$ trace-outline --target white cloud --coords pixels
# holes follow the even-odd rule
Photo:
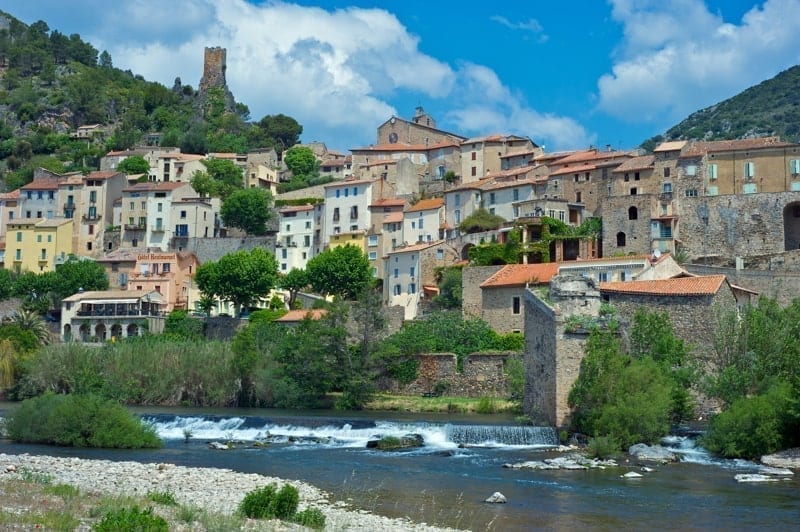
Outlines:
[[[748,87],[773,76],[782,70],[800,62],[800,33],[795,30],[793,21],[800,21],[800,0],[769,0],[747,12],[737,24],[726,22],[719,14],[712,14],[701,0],[678,0],[668,3],[656,0],[612,0],[612,17],[623,25],[624,40],[616,51],[612,72],[601,77],[598,82],[599,96],[598,108],[616,117],[632,122],[644,122],[667,125],[697,110],[732,96]]]
[[[492,15],[490,20],[508,28],[512,30],[518,30],[532,33],[533,34],[538,36],[537,41],[544,44],[548,39],[548,35],[544,34],[544,29],[537,19],[531,18],[523,22],[513,22],[504,16],[498,15]]]
[[[420,50],[419,41],[391,12],[383,9],[342,8],[330,10],[275,1],[256,4],[241,0],[131,0],[116,3],[112,10],[101,0],[38,0],[37,9],[29,8],[29,13],[46,12],[62,32],[78,32],[100,50],[108,49],[116,66],[170,86],[178,76],[183,83],[196,87],[202,74],[204,46],[221,46],[227,49],[227,83],[237,100],[249,106],[253,120],[268,114],[282,113],[295,117],[304,127],[303,140],[320,140],[335,148],[344,149],[374,142],[375,128],[393,114],[399,114],[392,102],[407,99],[440,109],[439,126],[468,136],[497,132],[511,132],[532,136],[536,142],[569,147],[586,144],[587,134],[574,120],[537,112],[524,103],[524,99],[513,93],[489,67],[467,64],[457,68]],[[542,34],[542,28],[535,19],[515,24],[501,17],[495,21],[521,31]]]

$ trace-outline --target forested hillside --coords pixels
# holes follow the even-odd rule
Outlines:
[[[34,167],[44,167],[57,172],[97,169],[100,158],[110,150],[126,149],[144,142],[150,133],[159,132],[159,145],[180,147],[185,153],[242,152],[257,148],[288,147],[298,142],[303,127],[292,118],[281,114],[267,116],[256,122],[251,122],[247,105],[236,103],[232,112],[225,107],[223,90],[213,89],[201,96],[191,85],[177,81],[171,89],[115,67],[107,51],[100,52],[76,34],[65,36],[41,20],[29,26],[0,11],[0,171],[8,191],[30,181]],[[71,139],[69,133],[80,125],[101,124],[105,132],[89,141]]]
[[[694,113],[662,135],[650,139],[642,145],[646,148],[650,148],[662,140],[695,139],[708,140],[737,139],[778,135],[784,140],[794,142],[800,141],[800,64],[782,72],[773,78],[752,87],[729,99]]]

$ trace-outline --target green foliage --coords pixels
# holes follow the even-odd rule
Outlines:
[[[299,500],[298,489],[286,483],[279,491],[275,485],[271,484],[248,492],[240,503],[239,512],[246,517],[256,519],[270,519],[275,518],[287,520],[295,517]]]
[[[712,418],[707,433],[701,438],[701,444],[710,451],[731,458],[743,458],[752,459],[800,444],[800,395],[788,383],[776,381],[763,394],[751,397],[743,397],[734,401],[728,409]]]
[[[167,506],[177,506],[178,503],[173,493],[168,491],[153,491],[147,493],[147,498],[151,501],[155,503]]]
[[[53,278],[52,289],[56,297],[60,300],[76,293],[81,289],[85,291],[108,289],[109,283],[104,268],[94,260],[78,257],[71,255],[66,261],[57,267]]]
[[[618,455],[618,451],[620,446],[612,437],[604,436],[600,436],[598,437],[590,438],[586,449],[590,457],[594,458],[603,459],[613,458]]]
[[[233,302],[236,306],[238,313],[244,307],[252,306],[254,302],[266,296],[275,285],[278,278],[278,264],[273,254],[262,248],[254,248],[250,250],[243,250],[224,255],[218,262],[210,261],[203,264],[196,270],[195,279],[199,288],[206,296],[214,296]]]
[[[127,531],[168,532],[169,528],[167,521],[164,518],[153,513],[152,508],[141,510],[137,505],[130,508],[123,508],[109,512],[97,523],[91,529],[96,532],[118,532],[123,530]]]
[[[480,398],[475,410],[480,414],[495,414],[498,410],[496,399],[492,397],[484,396]]]
[[[439,294],[433,298],[432,302],[435,308],[452,310],[461,309],[462,303],[462,289],[463,267],[458,266],[443,268],[439,276],[438,282]]]
[[[468,234],[487,231],[497,229],[503,225],[506,220],[500,216],[492,214],[482,206],[464,219],[458,228],[463,232]]]
[[[289,272],[284,275],[282,275],[278,282],[279,287],[289,292],[289,296],[288,305],[290,309],[294,307],[297,296],[300,291],[308,287],[310,283],[307,273],[304,269],[292,268]]]
[[[161,443],[152,427],[146,425],[118,404],[92,395],[62,395],[46,394],[39,397],[23,401],[6,419],[6,428],[8,435],[12,440],[29,443],[42,443],[81,447],[126,448],[160,448]]]
[[[46,345],[50,344],[52,339],[50,331],[45,322],[39,314],[25,309],[19,309],[11,314],[11,323],[16,326],[22,331],[26,331],[32,333],[36,338],[40,345]]]
[[[509,264],[514,264],[518,262],[522,248],[520,242],[521,238],[519,230],[513,230],[508,233],[508,240],[504,243],[493,242],[481,244],[470,248],[469,253],[470,264],[474,266],[483,266]]]
[[[117,170],[129,175],[142,174],[148,174],[150,169],[149,163],[142,156],[136,155],[128,156],[117,165]]]
[[[42,343],[34,331],[23,328],[13,323],[0,324],[0,340],[8,340],[11,344],[16,352],[21,354],[34,352]]]
[[[204,323],[201,320],[191,317],[188,311],[177,309],[168,314],[165,321],[165,325],[164,334],[173,337],[184,340],[190,340],[204,337],[203,336]]]
[[[783,141],[796,142],[800,140],[800,111],[796,88],[800,82],[800,66],[793,66],[774,77],[710,107],[693,113],[665,133],[664,140],[685,139],[714,140],[723,140],[773,135],[780,135]]]
[[[525,373],[523,359],[519,356],[512,356],[507,359],[505,367],[506,383],[510,398],[517,401],[522,401],[524,394]]]
[[[325,527],[325,516],[322,511],[317,508],[307,508],[307,509],[297,513],[294,517],[293,521],[305,527],[317,530],[323,530]]]
[[[271,217],[271,211],[272,197],[269,191],[259,188],[250,188],[248,189],[235,190],[228,195],[223,202],[220,213],[223,221],[227,226],[237,228],[253,235],[263,235],[267,233],[267,223]]]
[[[319,164],[311,148],[302,146],[295,146],[288,149],[285,154],[283,160],[289,170],[292,172],[293,176],[303,176],[305,177],[314,175],[318,170]]]
[[[392,377],[398,380],[401,385],[407,385],[418,378],[419,360],[414,357],[409,357],[404,359],[395,361],[389,364],[387,368],[387,373]]]
[[[371,268],[368,258],[360,248],[350,245],[345,245],[326,250],[309,260],[306,267],[306,273],[313,290],[318,293],[326,295],[337,295],[345,299],[352,299],[363,292],[369,284],[372,278]]]
[[[191,179],[192,186],[196,192],[202,196],[213,196],[222,198],[224,200],[236,190],[243,188],[243,176],[242,169],[237,166],[232,161],[225,159],[215,159],[213,158],[200,161],[206,168],[206,172],[196,171]]]

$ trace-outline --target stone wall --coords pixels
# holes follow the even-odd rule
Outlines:
[[[242,250],[248,250],[259,247],[274,253],[275,247],[275,236],[246,236],[244,237],[195,238],[190,238],[182,240],[184,244],[182,251],[187,251],[194,252],[201,264],[210,261],[216,261],[226,254]]]
[[[462,313],[465,318],[481,318],[482,314],[482,291],[479,285],[504,267],[502,265],[494,266],[465,266],[462,271]]]
[[[406,385],[400,385],[395,379],[387,378],[380,383],[381,389],[393,393],[405,395],[421,395],[437,391],[437,385],[446,387],[445,395],[472,397],[505,397],[509,394],[505,370],[508,359],[520,355],[512,352],[483,352],[467,355],[464,359],[464,367],[462,372],[457,371],[457,355],[450,353],[438,353],[417,355],[418,367],[418,376],[416,380]]]
[[[505,334],[515,332],[522,332],[524,328],[524,307],[522,303],[525,287],[521,286],[513,286],[509,287],[497,287],[482,289],[482,311],[481,318],[495,331],[500,334]],[[513,314],[513,300],[515,296],[519,298],[520,305],[518,314]]]
[[[679,206],[679,233],[677,237],[682,241],[682,247],[690,257],[718,257],[726,262],[735,257],[749,257],[776,254],[800,245],[800,232],[793,209],[789,209],[790,234],[785,234],[784,211],[787,206],[800,203],[800,192],[778,192],[774,193],[746,194],[722,196],[709,196],[693,198],[681,198]]]
[[[772,269],[738,269],[730,267],[708,266],[696,264],[685,265],[686,269],[691,273],[698,275],[711,275],[722,274],[726,275],[730,283],[756,292],[761,296],[776,299],[781,305],[785,306],[791,303],[793,299],[800,297],[800,266],[798,262],[800,251],[786,252],[786,262],[782,263],[779,256],[765,262],[767,267]]]
[[[640,195],[616,196],[605,199],[602,209],[603,225],[603,256],[610,257],[616,254],[648,254],[652,251],[650,225],[652,207],[656,197],[652,195]],[[625,246],[617,246],[617,236],[620,232],[625,234]],[[634,221],[629,219],[629,210],[632,206],[637,209],[637,217]]]
[[[220,87],[226,87],[226,81],[225,75],[226,69],[226,49],[219,47],[206,47],[204,50],[204,68],[202,77],[199,86],[200,91],[206,91],[210,88]]]

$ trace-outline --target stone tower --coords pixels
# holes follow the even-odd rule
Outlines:
[[[205,102],[209,90],[217,88],[224,90],[226,111],[233,112],[235,105],[235,100],[226,83],[226,49],[221,47],[206,47],[204,50],[204,64],[203,75],[200,81],[199,88],[200,101]]]
[[[226,68],[226,49],[221,47],[206,47],[204,50],[204,66],[203,75],[200,81],[199,90],[204,92],[211,88],[218,87],[226,87],[226,80],[225,76]]]

